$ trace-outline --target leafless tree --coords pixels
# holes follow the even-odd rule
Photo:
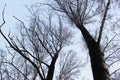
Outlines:
[[[0,71],[1,69],[1,76],[2,74],[1,79],[2,80],[28,80],[32,79],[32,78],[34,74],[34,71],[33,73],[34,68],[33,68],[31,64],[26,61],[27,60],[17,54],[16,55],[16,51],[15,53],[7,52],[9,53],[5,52],[3,52],[0,54],[1,58],[0,56],[1,63],[0,61],[1,67]],[[4,57],[3,55],[4,53]],[[33,69],[32,71],[31,69]]]
[[[80,61],[79,63],[79,58],[77,56],[75,52],[71,51],[70,52],[66,54],[67,53],[60,54],[60,62],[59,60],[60,66],[59,65],[60,71],[57,77],[57,80],[75,80],[75,77],[79,75],[80,71],[80,70],[76,68],[81,66],[82,68],[83,64],[82,66]],[[78,61],[77,63],[75,62]]]
[[[47,4],[48,5],[55,10],[65,13],[65,17],[70,21],[75,24],[76,27],[80,30],[87,45],[91,62],[91,64],[93,75],[94,80],[110,80],[110,75],[116,74],[120,69],[119,68],[114,71],[109,73],[108,69],[120,60],[119,55],[119,38],[115,36],[119,36],[118,31],[118,27],[116,31],[114,31],[115,25],[119,26],[118,25],[118,24],[110,21],[113,20],[111,18],[110,12],[112,7],[117,5],[113,3],[115,2],[120,3],[119,0],[106,0],[108,1],[102,0],[53,0],[56,2],[55,5]],[[52,79],[54,72],[54,68],[53,68],[55,65],[57,59],[58,61],[58,57],[61,52],[62,48],[67,45],[68,45],[69,41],[69,38],[67,42],[64,34],[64,31],[66,34],[69,29],[65,29],[62,25],[62,21],[60,17],[58,18],[59,24],[55,25],[52,24],[58,21],[54,20],[53,22],[51,19],[51,14],[48,18],[47,21],[41,20],[41,18],[37,15],[35,14],[40,14],[39,10],[35,11],[31,8],[29,10],[32,16],[30,20],[30,27],[25,26],[24,22],[15,17],[21,24],[20,30],[19,28],[20,34],[17,38],[13,36],[8,35],[8,37],[5,36],[1,30],[1,29],[5,23],[4,16],[4,9],[2,14],[3,18],[3,22],[0,26],[0,32],[5,39],[9,44],[13,51],[17,52],[24,58],[23,61],[25,61],[25,65],[32,64],[32,70],[34,70],[32,76],[33,80],[39,77],[37,77],[38,74],[41,78],[41,80],[47,79],[47,80],[51,78]],[[95,26],[98,30],[95,39],[91,34],[91,32],[86,29],[90,26],[91,28]],[[63,70],[67,70],[63,68],[65,66],[61,66],[61,70],[60,72],[64,74],[59,74],[56,79],[61,79],[61,76],[65,75],[66,76],[67,76]],[[108,28],[109,26],[110,30],[113,26],[113,32],[114,34],[112,38],[111,39],[111,35],[106,35],[109,34],[107,30],[105,33],[106,28]],[[63,80],[67,77],[62,77]],[[112,24],[114,23],[114,25],[109,25],[107,24]],[[70,75],[69,80],[72,79]],[[27,68],[26,69],[25,68],[26,72],[27,73]],[[105,60],[106,62],[107,60],[107,66],[106,64]],[[105,53],[105,57],[104,59],[104,55]],[[53,62],[54,64],[52,64],[52,60]],[[63,60],[63,64],[65,64],[64,62]],[[91,31],[94,32],[94,30]],[[65,43],[64,41],[65,38]]]
[[[119,73],[120,69],[118,64],[120,63],[120,53],[119,55],[120,48],[119,41],[120,37],[119,39],[120,35],[118,32],[117,34],[115,29],[114,29],[110,30],[115,32],[111,33],[113,34],[113,37],[109,38],[108,37],[107,35],[106,38],[104,40],[104,45],[103,52],[104,52],[106,56],[105,59],[107,63],[107,67],[110,71],[110,74],[112,78],[117,74],[118,71]],[[119,30],[119,28],[116,29]],[[115,26],[113,27],[115,28]]]
[[[75,24],[76,27],[80,30],[87,45],[89,51],[90,61],[91,59],[91,64],[93,75],[93,79],[96,80],[110,80],[110,74],[108,70],[105,62],[104,53],[101,48],[101,43],[103,31],[104,30],[106,25],[105,24],[108,19],[110,16],[108,11],[111,7],[110,8],[110,4],[114,5],[113,0],[106,0],[108,1],[102,0],[54,0],[55,2],[55,4],[48,4],[51,8],[57,11],[65,13],[65,14],[69,20],[70,21]],[[90,33],[85,26],[87,25],[90,26],[89,24],[93,22],[95,19],[95,21],[99,21],[101,22],[96,25],[100,26],[96,29],[100,28],[99,29],[99,30],[96,36],[98,37],[95,40],[93,37]],[[117,0],[116,0],[116,1],[120,2]],[[96,18],[97,16],[98,18],[98,19]],[[95,22],[94,23],[95,25]]]
[[[5,23],[4,13],[4,9],[2,15],[3,22],[0,26],[0,32],[3,37],[7,42],[9,45],[9,47],[7,47],[8,51],[12,56],[12,60],[7,62],[5,61],[4,63],[11,65],[14,69],[12,70],[18,70],[16,71],[15,71],[17,75],[13,74],[17,77],[14,77],[11,75],[12,76],[14,80],[17,80],[14,78],[21,79],[27,80],[31,79],[34,80],[38,79],[43,80],[53,80],[53,76],[55,72],[55,65],[60,53],[62,53],[62,50],[64,47],[69,45],[71,41],[72,34],[67,27],[63,27],[61,19],[58,15],[58,18],[57,16],[58,22],[57,24],[53,23],[52,17],[53,16],[49,15],[46,20],[46,16],[43,21],[39,15],[39,10],[34,10],[32,6],[29,10],[31,15],[30,20],[29,26],[26,26],[24,22],[14,16],[15,19],[20,22],[20,24],[18,30],[20,33],[16,36],[9,35],[7,36],[2,32],[2,28],[6,22]],[[66,59],[71,60],[73,60],[74,63],[75,64],[70,66],[70,69],[71,70],[77,69],[79,67],[76,61],[74,60],[66,57]],[[16,59],[14,53],[19,55]],[[75,73],[74,72],[73,70],[73,73],[71,72],[67,72],[71,74]],[[25,78],[21,78],[22,75]],[[72,58],[75,58],[73,55]],[[71,54],[68,55],[71,56]],[[20,54],[21,57],[19,57]],[[69,64],[69,62],[66,63]],[[69,68],[69,67],[65,67],[68,68]],[[19,58],[19,62],[18,60]]]

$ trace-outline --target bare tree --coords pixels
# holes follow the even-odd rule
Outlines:
[[[112,29],[111,31],[113,31],[112,35],[113,33],[113,37],[109,38],[107,35],[106,38],[104,40],[103,45],[104,43],[103,53],[104,51],[106,55],[105,60],[107,63],[107,67],[110,71],[111,78],[113,78],[117,73],[118,72],[120,71],[119,65],[118,65],[120,62],[120,53],[119,55],[120,48],[119,41],[120,37],[119,39],[120,35],[118,31],[118,33],[115,32],[120,29],[118,27],[116,31],[116,29]],[[115,28],[115,26],[113,27]]]
[[[3,22],[0,26],[0,32],[4,39],[6,40],[10,47],[8,48],[7,48],[9,52],[12,56],[12,61],[10,62],[3,62],[9,64],[15,68],[12,70],[17,70],[18,74],[17,74],[16,78],[20,79],[29,80],[29,79],[36,80],[37,78],[41,80],[53,80],[53,76],[55,72],[55,65],[60,53],[62,52],[62,50],[64,47],[69,45],[71,41],[72,34],[67,27],[63,27],[62,22],[60,17],[58,15],[58,23],[56,24],[53,23],[51,15],[48,16],[46,20],[45,21],[46,16],[43,21],[39,15],[39,10],[37,10],[31,9],[34,7],[30,7],[32,8],[29,10],[31,15],[30,20],[29,26],[26,26],[24,22],[14,16],[14,18],[20,22],[20,24],[18,30],[21,33],[16,36],[8,35],[7,37],[2,31],[2,27],[3,27],[5,23],[4,14],[4,9],[2,15]],[[74,64],[73,67],[70,66],[72,71],[73,70],[79,67],[77,63],[74,62]],[[18,54],[22,57],[18,58],[20,57],[15,58],[15,57],[13,54],[13,53]],[[16,62],[14,61],[18,59],[20,60]],[[20,76],[22,76],[25,78],[20,78]],[[68,61],[69,61],[70,58],[68,58]],[[74,65],[75,65],[77,66],[74,67]],[[72,74],[72,72],[69,73]],[[13,79],[15,79],[14,76]],[[73,56],[72,58],[74,58]],[[66,62],[68,63],[70,62]],[[71,54],[70,55],[71,57]]]
[[[69,20],[76,25],[76,26],[81,32],[87,45],[89,51],[90,61],[91,59],[91,64],[93,75],[94,80],[110,80],[110,75],[105,62],[104,53],[102,52],[100,43],[101,41],[103,31],[106,19],[107,19],[108,15],[108,9],[110,8],[110,4],[111,0],[106,0],[108,1],[100,0],[102,1],[98,0],[53,0],[58,4],[56,5],[57,7],[52,6],[54,5],[48,5],[50,6],[55,10],[65,13]],[[100,24],[98,36],[96,41],[87,29],[86,29],[85,25],[92,22],[94,17],[99,15],[100,13],[102,16],[101,22]]]
[[[76,68],[78,67],[79,69],[79,67],[84,65],[81,65],[81,62],[79,62],[79,58],[77,56],[75,52],[71,51],[70,52],[66,54],[67,53],[60,54],[60,62],[59,60],[60,67],[59,65],[60,71],[57,77],[57,80],[75,80],[75,77],[79,75],[80,72],[81,71]],[[75,62],[78,61],[77,63]]]
[[[21,73],[19,74],[25,73],[22,75],[26,78],[23,79],[27,79],[29,76],[29,71],[27,67],[30,63],[32,71],[31,73],[32,77],[31,79],[35,80],[39,76],[43,80],[47,79],[52,80],[53,78],[55,67],[56,62],[58,59],[59,55],[64,47],[69,44],[69,40],[71,33],[66,30],[70,30],[68,29],[67,29],[62,26],[62,21],[60,17],[58,18],[59,24],[55,25],[53,23],[57,22],[56,20],[52,21],[51,16],[50,14],[47,20],[49,21],[43,20],[42,21],[39,15],[38,15],[39,13],[40,15],[39,10],[35,11],[31,8],[29,10],[32,16],[30,20],[30,25],[28,28],[24,23],[24,22],[19,19],[15,17],[13,18],[15,18],[21,23],[19,31],[20,31],[20,35],[16,37],[8,35],[8,37],[5,36],[1,29],[4,25],[5,24],[4,15],[4,9],[2,14],[3,22],[0,26],[0,32],[5,39],[13,50],[14,51],[20,54],[24,59],[22,59],[25,65],[24,66],[24,70],[22,70],[22,68],[19,72],[20,67],[19,65],[19,68],[14,65],[16,64],[10,64],[17,68],[19,73],[20,71]],[[119,46],[115,47],[117,46],[115,45],[119,43],[114,42],[114,36],[109,41],[106,37],[107,41],[105,45],[102,33],[103,35],[103,30],[105,30],[107,21],[109,21],[108,19],[110,16],[108,10],[110,10],[111,6],[109,5],[114,4],[112,0],[103,1],[105,0],[54,0],[57,4],[55,8],[52,4],[47,4],[50,6],[55,10],[62,12],[66,14],[68,19],[77,26],[77,27],[81,32],[86,43],[89,51],[89,53],[93,75],[94,80],[110,80],[110,75],[114,74],[118,71],[120,70],[120,69],[115,70],[112,74],[109,73],[108,68],[112,66],[112,65],[120,60],[119,55]],[[67,66],[72,64],[73,63],[69,64],[69,61],[75,61],[68,57],[71,55],[66,55],[69,56],[64,58],[68,58],[68,64],[63,62],[64,66],[62,64],[60,73],[57,77],[57,79],[72,79],[70,75],[73,74],[70,72],[71,73],[66,75],[66,70],[69,68]],[[90,26],[92,26],[88,24],[95,22],[93,21],[96,20],[96,23],[98,19],[100,19],[98,22],[100,21],[100,22],[97,26],[99,31],[96,35],[96,39],[94,38],[93,37],[87,29],[86,25]],[[77,73],[76,70],[72,69],[73,73]],[[106,53],[108,53],[106,58],[104,58],[104,53],[106,56]],[[106,67],[105,59],[108,62]],[[74,67],[73,65],[70,69],[70,70],[71,71],[71,68],[75,68]],[[100,18],[95,18],[97,17],[95,16],[99,17]],[[78,66],[77,63],[76,66]],[[114,0],[117,1],[119,0]],[[61,77],[64,76],[66,77]]]

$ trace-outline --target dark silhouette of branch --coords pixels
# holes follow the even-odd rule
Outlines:
[[[110,4],[110,0],[108,0],[107,5],[106,5],[104,14],[102,19],[100,28],[99,32],[98,41],[97,41],[99,45],[101,40],[101,39],[104,26],[107,15],[109,8]]]

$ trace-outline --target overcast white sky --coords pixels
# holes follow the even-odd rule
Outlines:
[[[1,12],[4,6],[4,4],[7,4],[5,11],[5,17],[6,23],[2,29],[3,29],[6,34],[7,35],[9,31],[10,30],[14,30],[16,26],[15,25],[17,21],[12,17],[13,15],[17,17],[22,20],[23,20],[28,17],[26,17],[26,16],[28,12],[25,6],[27,5],[28,6],[39,1],[40,2],[42,2],[42,0],[4,0],[0,0],[0,16],[1,14]],[[81,71],[82,74],[80,75],[83,76],[83,74],[86,78],[84,80],[92,80],[92,75],[90,71],[90,69],[85,67],[86,68],[82,68]],[[2,48],[5,47],[4,42],[4,40],[1,36],[0,34],[0,46],[1,44],[0,48],[4,49]],[[1,21],[1,15],[0,17],[0,24],[2,20]],[[88,65],[87,67],[89,67]],[[80,79],[82,80],[84,79]],[[44,1],[46,0],[43,0]]]
[[[2,12],[1,12],[5,4],[7,5],[5,11],[5,18],[6,24],[3,26],[2,31],[3,29],[5,33],[6,31],[6,36],[8,31],[9,33],[9,30],[13,30],[16,26],[15,25],[17,22],[18,21],[13,18],[13,15],[17,17],[22,20],[24,20],[27,14],[27,10],[25,6],[27,5],[28,6],[32,4],[37,2],[38,0],[4,0],[0,0],[0,16]],[[0,34],[0,41],[2,45],[4,45],[3,42],[4,41],[2,37],[1,36]],[[1,15],[0,17],[0,24],[2,22]],[[0,48],[4,47],[5,46],[0,46]],[[41,0],[39,0],[39,1],[43,1]]]

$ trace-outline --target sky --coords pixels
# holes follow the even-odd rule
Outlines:
[[[6,36],[7,34],[8,36],[9,31],[13,32],[13,35],[16,31],[15,32],[16,27],[16,24],[19,22],[14,18],[12,17],[15,16],[21,20],[24,21],[26,20],[28,13],[28,11],[25,6],[29,6],[39,1],[40,2],[47,1],[49,0],[0,0],[0,23],[1,25],[2,21],[1,15],[3,8],[5,4],[7,5],[5,11],[5,19],[6,23],[2,28],[2,29]],[[83,76],[87,78],[84,79],[80,78],[79,80],[92,80],[92,74],[90,68],[90,63],[88,62],[86,66],[87,67],[82,67],[81,70],[81,75],[79,76]],[[81,59],[86,59],[86,57],[83,57],[87,55],[86,50],[84,47],[82,49],[80,45],[82,44],[75,43],[77,44],[75,44],[71,47],[75,49],[73,50],[75,50],[79,53],[82,53],[79,55],[83,58]],[[1,37],[1,34],[0,37],[0,49],[5,49],[6,44],[5,40]],[[115,12],[113,11],[114,8],[112,10],[112,11],[108,11],[111,12],[116,13],[116,15],[114,15],[118,17],[117,15],[120,15],[120,14],[118,14],[119,13],[118,10]],[[76,35],[77,37],[82,34],[80,33],[77,35]],[[81,45],[83,45],[85,44],[82,42],[79,42],[84,44]],[[78,48],[82,50],[80,50],[76,49]],[[115,20],[116,18],[114,17],[114,18]],[[88,56],[87,58],[89,59]],[[92,27],[91,29],[93,29]]]
[[[37,0],[0,0],[0,6],[1,4],[0,10],[0,15],[1,15],[2,15],[2,14],[1,10],[2,11],[5,4],[6,4],[5,13],[5,18],[6,24],[2,27],[3,33],[4,31],[6,35],[7,35],[9,31],[14,31],[15,26],[16,28],[16,24],[18,21],[14,18],[12,17],[15,16],[20,19],[23,20],[25,20],[27,13],[28,12],[25,6],[28,6],[33,4],[37,2]],[[4,45],[4,40],[1,36],[0,34],[0,43],[2,39],[2,43],[0,44]],[[0,23],[2,23],[2,21],[1,16],[0,17]],[[0,48],[3,47],[5,46],[0,46]]]
[[[2,28],[2,29],[6,36],[7,34],[8,36],[9,31],[13,31],[13,33],[16,27],[17,20],[12,17],[15,16],[21,20],[23,21],[27,18],[26,14],[27,16],[28,12],[25,6],[29,6],[39,1],[40,2],[44,1],[42,0],[0,0],[0,6],[1,4],[0,11],[0,23],[2,23],[1,14],[3,12],[1,12],[5,4],[7,5],[5,11],[5,19],[6,23]],[[81,68],[81,75],[79,76],[83,76],[87,78],[83,79],[85,80],[92,80],[92,74],[90,70],[90,63],[89,66],[88,66]],[[1,36],[0,34],[0,46],[1,44],[0,49],[5,49],[6,42],[4,40]],[[76,47],[79,48],[77,47],[81,47],[75,44],[74,47],[78,46]],[[83,80],[82,77],[81,79],[78,80]],[[78,51],[79,53],[79,50]]]

